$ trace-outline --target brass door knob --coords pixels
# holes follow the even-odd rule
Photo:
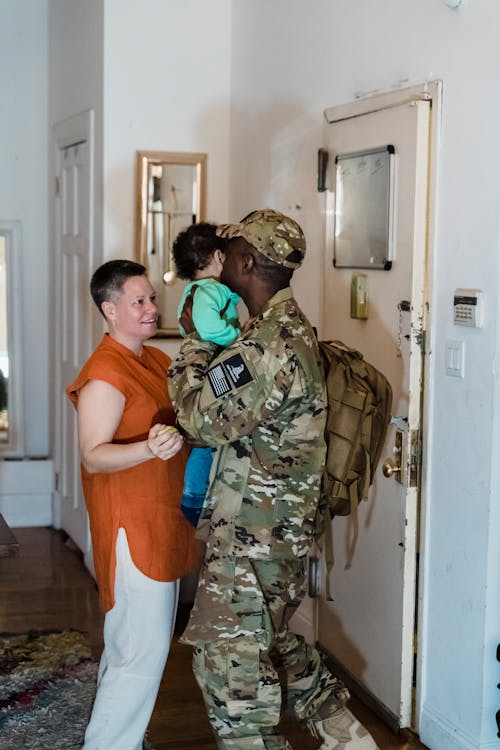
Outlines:
[[[382,472],[385,477],[389,478],[398,473],[401,472],[401,467],[390,460],[388,460],[382,464]]]

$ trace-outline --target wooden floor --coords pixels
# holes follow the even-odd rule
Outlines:
[[[79,554],[60,532],[46,528],[14,530],[20,546],[19,557],[0,559],[0,631],[21,632],[32,628],[79,629],[87,632],[94,654],[98,660],[102,645],[102,614],[98,611],[97,593],[94,583],[84,567]],[[174,640],[150,727],[150,739],[156,750],[216,750],[200,693],[191,673],[191,648]],[[413,735],[397,736],[380,722],[367,708],[352,699],[350,708],[372,733],[381,750],[427,750]],[[316,750],[319,744],[295,725],[285,724],[282,728],[295,750]],[[186,610],[180,610],[178,626],[180,630]]]

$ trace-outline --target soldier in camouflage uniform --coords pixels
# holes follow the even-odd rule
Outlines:
[[[248,215],[240,224],[218,227],[218,236],[228,239],[222,280],[243,299],[253,319],[239,339],[223,350],[197,336],[187,302],[180,320],[187,335],[169,371],[169,391],[181,425],[192,437],[216,448],[209,487],[197,532],[206,538],[206,552],[192,613],[182,640],[194,646],[194,672],[201,689],[220,750],[290,750],[290,744],[277,731],[282,704],[322,740],[322,750],[375,750],[374,740],[345,707],[349,695],[344,685],[330,673],[317,650],[288,630],[288,622],[306,593],[306,557],[312,543],[325,449],[326,396],[316,338],[309,323],[294,298],[289,283],[294,270],[299,267],[305,255],[305,239],[297,222],[273,210],[262,210]]]

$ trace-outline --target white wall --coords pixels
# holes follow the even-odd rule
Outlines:
[[[204,152],[208,153],[207,174],[207,220],[221,221],[226,218],[229,192],[228,169],[229,136],[230,54],[230,0],[141,0],[105,0],[104,117],[104,249],[105,257],[134,257],[135,156],[137,150]]]
[[[49,120],[50,126],[49,163],[50,181],[54,181],[55,155],[54,126],[83,112],[92,110],[94,114],[94,162],[92,168],[94,176],[95,202],[93,209],[93,239],[94,255],[98,264],[103,255],[102,248],[103,216],[103,53],[104,18],[104,0],[49,0]],[[55,249],[54,203],[51,199],[50,208],[50,235]],[[94,322],[97,328],[98,314]],[[61,394],[51,395],[57,399]],[[84,287],[88,288],[89,278]]]
[[[67,118],[92,108],[96,111],[96,128],[98,132],[102,127],[102,87],[103,43],[103,0],[49,0],[49,33],[50,41],[49,64],[49,116],[51,126]]]
[[[47,456],[49,448],[48,374],[49,370],[47,317],[49,275],[47,229],[47,0],[21,0],[15,3],[10,0],[0,0],[0,55],[2,116],[0,122],[0,220],[21,222],[22,282],[22,330],[24,374],[23,384],[25,452],[27,456]]]
[[[433,750],[457,750],[497,746],[494,714],[500,703],[498,691],[499,669],[495,659],[500,603],[498,595],[500,476],[492,461],[500,446],[500,430],[498,413],[499,377],[494,367],[499,335],[497,320],[500,160],[500,60],[496,35],[500,24],[500,7],[497,1],[466,2],[459,11],[451,11],[442,0],[380,0],[315,0],[312,4],[303,0],[235,0],[233,4],[233,33],[231,167],[231,220],[254,208],[269,205],[294,215],[304,227],[308,243],[308,258],[293,287],[313,322],[319,322],[321,300],[314,291],[320,286],[323,221],[323,200],[316,192],[316,150],[322,143],[322,112],[325,107],[350,101],[360,94],[438,78],[443,80],[444,90],[436,255],[433,273],[430,416],[428,491],[424,629],[422,647],[424,656],[420,722],[421,739]],[[452,321],[452,296],[456,286],[484,289],[487,313],[483,330],[456,329]],[[446,377],[444,365],[445,339],[463,338],[466,352],[466,372],[463,380]]]
[[[49,522],[52,481],[51,461],[43,459],[49,455],[49,344],[48,321],[50,266],[48,259],[47,141],[48,137],[47,108],[47,0],[0,0],[0,61],[1,79],[0,158],[0,221],[20,221],[20,231],[22,319],[16,321],[21,330],[22,352],[22,367],[19,374],[22,378],[24,453],[27,458],[22,461],[0,461],[0,510],[8,521],[16,525],[42,524]]]

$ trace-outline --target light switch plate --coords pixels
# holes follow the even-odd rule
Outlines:
[[[350,318],[359,319],[363,320],[368,319],[368,278],[366,274],[353,274],[351,281],[351,301]]]
[[[446,373],[448,376],[462,378],[464,377],[464,342],[460,340],[446,340]]]

